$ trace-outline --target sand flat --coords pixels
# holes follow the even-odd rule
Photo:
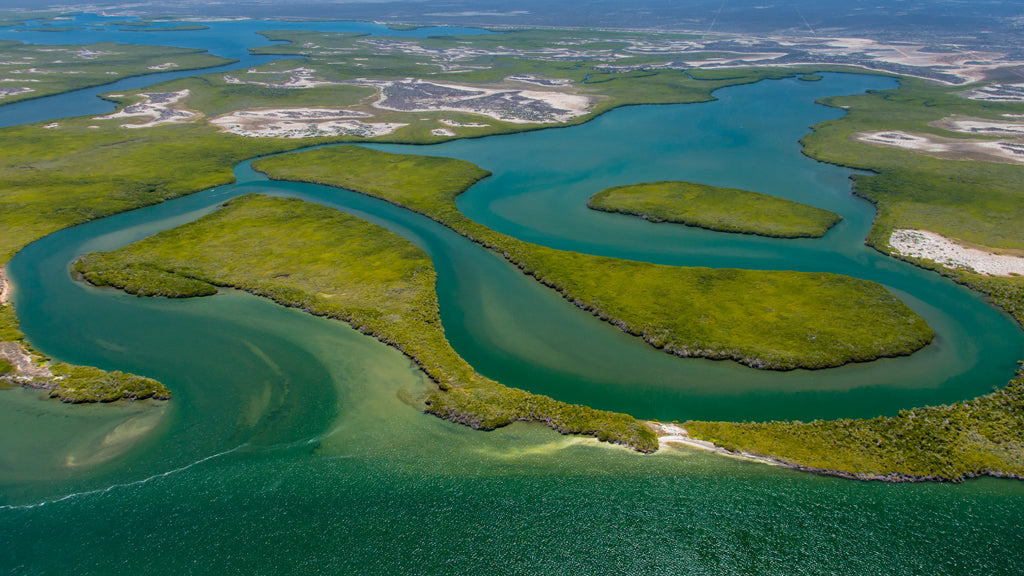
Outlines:
[[[974,248],[963,246],[936,233],[920,230],[898,229],[891,234],[889,242],[893,249],[901,255],[931,260],[951,269],[963,269],[986,275],[997,276],[1024,275],[1024,258],[997,254]]]

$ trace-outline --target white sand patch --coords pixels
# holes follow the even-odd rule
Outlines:
[[[571,80],[565,79],[544,79],[529,75],[514,75],[506,77],[507,80],[544,86],[566,86],[571,84]]]
[[[166,70],[178,67],[179,65],[174,62],[168,62],[164,63],[146,67],[151,70]]]
[[[49,129],[53,129],[60,128],[60,124],[55,122],[45,125],[44,128]]]
[[[76,70],[55,70],[41,69],[33,67],[34,68],[24,69],[10,70],[6,73],[13,74],[40,74],[44,75],[63,74],[84,74],[84,71]]]
[[[394,123],[372,123],[361,121],[356,118],[369,118],[373,115],[362,112],[339,109],[294,108],[290,109],[248,110],[238,111],[210,120],[210,123],[220,127],[221,131],[247,137],[268,137],[292,139],[348,135],[368,138],[389,134],[408,124]]]
[[[857,139],[863,142],[883,145],[919,151],[936,152],[950,152],[952,149],[946,144],[935,142],[926,137],[911,134],[900,131],[886,131],[884,132],[871,132],[858,134]]]
[[[439,122],[448,126],[455,127],[481,128],[490,126],[489,124],[473,123],[463,123],[448,119],[440,119]]]
[[[74,53],[75,56],[81,59],[90,60],[94,59],[99,56],[115,55],[120,53],[113,52],[101,51],[95,51],[87,49],[82,49],[75,52]]]
[[[587,96],[557,91],[515,90],[504,90],[458,85],[440,84],[414,79],[408,79],[403,81],[385,81],[363,80],[353,83],[375,86],[380,90],[380,96],[374,106],[382,109],[411,112],[436,111],[447,111],[480,114],[511,123],[561,123],[584,114],[590,109],[591,101]]]
[[[0,306],[6,305],[10,301],[13,291],[12,286],[7,278],[5,268],[0,268]]]
[[[981,250],[962,246],[940,235],[927,231],[899,229],[892,233],[889,242],[893,249],[901,255],[931,260],[948,268],[969,270],[981,274],[996,276],[1024,275],[1024,258],[995,254]]]
[[[149,122],[133,124],[121,124],[122,128],[144,128],[173,123],[185,123],[195,121],[199,115],[193,112],[175,107],[191,95],[190,90],[186,89],[177,92],[155,93],[147,93],[139,94],[144,98],[141,102],[128,106],[117,112],[103,116],[93,118],[101,120],[127,118],[150,118]]]
[[[34,89],[27,87],[0,87],[0,99],[7,97],[30,92],[34,92]]]
[[[456,132],[450,129],[443,128],[432,129],[431,134],[435,136],[443,136],[447,137],[456,136]]]
[[[970,99],[987,101],[1010,102],[1024,102],[1024,84],[994,84],[967,92],[963,95]]]
[[[0,78],[0,82],[17,82],[21,83],[28,82],[41,82],[41,79],[17,78]]]
[[[721,450],[711,442],[695,439],[690,436],[687,430],[677,425],[651,422],[646,422],[647,426],[653,430],[658,435],[659,447],[663,447],[669,444],[677,444],[684,445],[699,449],[717,452]]]
[[[952,131],[978,134],[997,135],[1024,136],[1024,124],[1016,123],[979,120],[958,120],[948,119],[935,125]]]
[[[343,83],[325,81],[317,79],[315,75],[316,70],[309,68],[296,68],[296,69],[279,72],[263,72],[249,71],[249,73],[282,74],[290,74],[287,80],[280,82],[265,82],[245,80],[241,80],[233,76],[227,75],[223,76],[224,83],[235,84],[244,84],[293,89],[304,89],[329,85],[338,85]]]
[[[1012,141],[980,141],[943,139],[929,135],[919,135],[898,131],[885,131],[883,132],[870,132],[855,134],[854,137],[861,142],[892,147],[957,159],[977,159],[1008,163],[1024,163],[1024,143]]]

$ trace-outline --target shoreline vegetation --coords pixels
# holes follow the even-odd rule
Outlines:
[[[798,470],[859,480],[900,481],[960,481],[985,475],[1001,478],[1024,479],[1024,446],[1021,441],[1024,422],[1024,367],[1008,385],[993,393],[953,404],[904,410],[895,417],[759,423],[710,422],[688,421],[680,426],[691,438],[709,443],[730,454],[762,460]]]
[[[160,400],[169,400],[172,394],[162,383],[149,378],[119,371],[105,371],[96,367],[76,366],[61,362],[54,363],[30,346],[21,332],[13,306],[8,302],[9,286],[4,270],[0,269],[0,369],[0,389],[20,386],[48,391],[48,396],[72,404],[101,402],[108,403],[124,399],[135,400],[149,399]]]
[[[487,173],[469,162],[452,159],[388,153],[355,146],[337,146],[255,160],[253,167],[274,179],[310,182],[352,189],[427,216],[497,254],[581,308],[660,349],[677,356],[733,360],[754,368],[780,370],[825,368],[913,353],[930,342],[934,334],[924,321],[878,284],[835,274],[675,267],[555,250],[502,235],[463,216],[455,206],[455,198]],[[459,173],[467,175],[461,183],[451,178]]]
[[[251,194],[230,200],[217,212],[112,252],[87,254],[76,263],[75,271],[94,285],[115,287],[137,295],[179,297],[205,296],[216,292],[215,286],[236,288],[312,314],[342,320],[357,330],[399,350],[415,362],[439,387],[426,397],[426,412],[478,429],[490,430],[517,421],[540,422],[564,434],[586,434],[642,452],[653,452],[659,446],[654,432],[630,416],[565,403],[504,386],[479,374],[452,349],[444,334],[435,291],[436,273],[428,256],[412,243],[380,227],[340,211],[295,199],[284,199]]]
[[[33,240],[68,226],[145,206],[231,181],[230,167],[243,159],[318,144],[366,140],[358,137],[311,138],[303,142],[228,138],[203,125],[164,126],[130,132],[86,118],[61,119],[58,130],[41,130],[39,126],[20,126],[0,131],[0,142],[8,152],[0,166],[6,186],[0,193],[0,226],[7,232],[0,240],[0,265]],[[1024,104],[963,99],[963,87],[936,86],[902,75],[898,89],[822,99],[823,104],[847,110],[847,116],[817,125],[802,141],[804,154],[817,160],[873,173],[854,176],[854,193],[876,204],[878,214],[867,245],[896,258],[886,242],[894,229],[926,230],[966,243],[1006,249],[1024,249],[1019,192],[1024,174],[1019,167],[924,158],[904,150],[884,149],[852,141],[851,134],[868,131],[893,130],[949,135],[932,124],[954,114],[993,120],[1024,113]],[[880,74],[872,70],[816,64],[790,68],[756,67],[713,70],[691,69],[687,75],[672,70],[602,69],[590,60],[568,68],[560,63],[524,58],[500,60],[503,66],[466,70],[458,76],[467,83],[498,82],[512,73],[567,80],[598,100],[589,113],[563,125],[582,123],[616,107],[631,104],[709,102],[715,89],[772,78],[795,77],[818,70]],[[381,56],[345,35],[275,32],[267,36],[293,43],[257,49],[253,52],[300,55],[319,69],[327,83],[384,75],[425,78],[437,77],[437,67],[408,54]],[[167,86],[194,89],[188,105],[208,117],[241,109],[289,105],[348,106],[366,97],[365,87],[326,86],[300,91],[253,85],[227,85],[213,74],[174,81]],[[996,279],[946,268],[929,261],[900,257],[983,293],[1024,323],[1024,279]],[[490,122],[482,128],[476,115],[446,116],[473,128],[458,128],[456,138],[536,130],[539,126]],[[437,122],[418,122],[381,141],[429,143],[450,138],[431,133]],[[493,42],[533,45],[551,41],[551,33],[525,33],[478,39],[484,49]],[[356,47],[352,62],[334,64],[337,54],[317,55],[316,50]],[[464,40],[459,38],[422,40],[433,49],[448,49]],[[262,67],[258,71],[291,69],[292,62]],[[925,429],[935,426],[917,419],[912,423]],[[958,138],[983,140],[984,136],[952,135]],[[153,164],[152,157],[165,158],[169,161]],[[104,166],[103,174],[95,174],[95,166]],[[16,324],[14,310],[4,307]]]
[[[0,106],[113,83],[127,79],[161,72],[172,68],[177,71],[197,70],[230,64],[236,60],[209,54],[206,50],[165,46],[134,45],[109,42],[79,45],[55,46],[25,44],[17,41],[0,40],[0,73],[5,91],[0,90]],[[72,56],[75,61],[65,61]]]
[[[860,95],[824,98],[819,102],[848,111],[845,117],[815,125],[802,141],[804,154],[816,160],[872,173],[853,175],[853,193],[875,204],[878,212],[865,244],[886,255],[935,272],[987,296],[993,305],[1005,310],[1024,329],[1024,277],[987,275],[928,259],[902,255],[891,243],[896,230],[921,230],[992,249],[1018,251],[1024,248],[1024,229],[1018,225],[1024,215],[1024,202],[1020,201],[1024,172],[1019,166],[991,163],[976,158],[936,159],[908,151],[882,150],[859,141],[852,135],[866,131],[902,129],[912,132],[949,134],[933,124],[954,115],[997,119],[1024,112],[1023,103],[974,101],[958,95],[962,88],[932,86],[916,78],[900,77],[900,88]],[[866,480],[911,481],[935,480],[959,481],[983,475],[1024,479],[1024,369],[1008,385],[992,393],[946,406],[913,408],[891,418],[803,422],[728,423],[684,422],[692,437],[729,450],[809,472]]]
[[[682,181],[662,181],[613,187],[598,192],[589,199],[587,206],[593,210],[630,215],[652,222],[670,222],[717,231],[748,234],[780,238],[820,238],[842,218],[833,212],[789,200],[755,192]]]
[[[900,481],[939,480],[957,481],[976,476],[1018,477],[1024,470],[1017,464],[1024,460],[1024,448],[1018,441],[1024,430],[1024,420],[1017,418],[1017,407],[1024,404],[1019,377],[1009,386],[990,395],[948,406],[917,408],[902,412],[898,417],[831,421],[747,423],[709,422],[688,422],[684,424],[693,439],[708,441],[726,451],[805,471],[854,479]],[[310,165],[330,166],[330,170],[317,171],[312,181],[358,189],[357,183],[367,184],[367,174],[346,163],[337,155],[355,147],[335,147],[266,158],[253,165],[270,176],[297,180],[297,171],[310,171],[294,161],[295,155],[313,155],[317,161],[308,161]],[[454,229],[472,239],[474,230],[492,231],[461,216],[454,207],[455,191],[446,202],[435,203],[437,198],[417,198],[407,190],[404,197],[400,187],[388,190],[376,187],[362,192],[414,209],[444,223],[442,216],[457,221],[461,227]],[[378,167],[388,164],[381,155],[372,165]],[[422,187],[409,186],[409,190],[423,191]],[[880,451],[872,457],[875,446]]]

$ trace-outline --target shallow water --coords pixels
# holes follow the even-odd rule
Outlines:
[[[832,74],[822,83],[768,82],[723,91],[715,104],[619,109],[583,126],[415,149],[470,159],[496,173],[461,199],[461,210],[497,229],[547,245],[659,262],[842,271],[890,285],[927,319],[939,334],[936,343],[912,357],[817,372],[762,373],[733,363],[675,359],[578,310],[492,255],[425,218],[356,194],[310,185],[266,182],[241,164],[239,183],[58,232],[26,248],[10,264],[23,329],[38,348],[62,360],[142,373],[168,383],[176,398],[165,405],[62,406],[25,390],[0,391],[0,528],[6,573],[275,573],[441,573],[818,574],[851,573],[1020,574],[1024,536],[1024,483],[988,479],[957,485],[889,485],[824,478],[683,449],[668,449],[649,457],[522,423],[485,434],[423,415],[416,407],[430,384],[401,354],[342,325],[235,292],[193,301],[148,300],[74,283],[67,265],[78,253],[114,248],[205,214],[230,197],[251,191],[304,197],[366,217],[410,238],[430,253],[438,269],[443,320],[456,349],[481,371],[504,382],[564,399],[656,418],[754,418],[868,415],[977,395],[1008,380],[1024,342],[1013,322],[968,292],[936,277],[859,247],[871,210],[850,196],[845,172],[804,159],[790,139],[837,112],[809,104],[817,95],[860,92],[885,80]],[[847,221],[821,241],[775,241],[655,225],[580,209],[587,196],[608,184],[679,178],[776,193],[839,211]],[[616,160],[630,149],[601,143],[622,141],[623,131],[650,134],[644,153]],[[795,111],[753,126],[759,105]],[[700,127],[698,142],[681,136]]]

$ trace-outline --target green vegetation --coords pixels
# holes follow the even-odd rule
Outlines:
[[[842,218],[838,214],[789,200],[755,192],[688,182],[672,181],[620,186],[603,190],[590,197],[588,207],[597,210],[634,215],[653,222],[674,222],[718,231],[744,233],[783,238],[821,237]]]
[[[926,479],[960,480],[986,474],[1001,476],[1024,477],[1024,371],[1007,386],[991,394],[946,406],[918,408],[901,411],[898,416],[859,420],[754,423],[688,422],[683,424],[692,436],[712,442],[729,450],[740,451],[773,458],[790,465],[857,477],[895,480]]]
[[[161,400],[170,399],[171,394],[163,384],[155,380],[118,371],[108,372],[98,368],[69,365],[65,363],[47,364],[49,358],[31,348],[24,338],[12,305],[0,305],[0,388],[24,386],[49,390],[49,396],[70,403],[113,402],[122,399],[136,400],[150,398]],[[15,358],[31,363],[34,368],[22,372],[14,365]]]
[[[878,215],[868,239],[869,244],[887,252],[889,234],[896,228],[923,229],[966,242],[1002,249],[1024,249],[1024,228],[1018,225],[1024,218],[1024,170],[1021,166],[984,161],[936,159],[911,151],[873,145],[857,141],[853,136],[862,132],[899,130],[907,132],[973,140],[990,138],[943,130],[931,124],[952,116],[1006,121],[1002,114],[1024,114],[1024,104],[976,101],[961,97],[964,87],[935,86],[913,78],[902,78],[900,88],[860,95],[825,98],[821,103],[847,109],[847,116],[819,124],[802,141],[805,153],[816,159],[876,173],[871,175],[861,174],[854,177],[854,192],[877,205]]]
[[[4,88],[28,88],[32,90],[0,97],[0,105],[113,82],[129,77],[155,73],[162,70],[150,68],[170,62],[176,64],[175,70],[187,70],[229,64],[230,60],[209,54],[202,50],[170,47],[131,45],[111,43],[65,46],[26,45],[19,42],[0,42],[0,78],[10,78],[25,81],[21,83],[4,82]]]
[[[798,78],[803,81],[814,82],[822,80],[823,76],[819,74],[807,73],[809,74],[804,74],[799,76]]]
[[[957,94],[965,88],[938,87],[912,78],[902,78],[899,89],[824,99],[827,104],[848,109],[848,116],[816,125],[813,133],[804,138],[805,153],[817,159],[875,172],[854,177],[854,192],[874,202],[880,211],[866,242],[877,249],[894,256],[887,240],[895,228],[926,229],[964,242],[1018,252],[1024,245],[1024,229],[1018,225],[1024,216],[1024,167],[977,160],[943,160],[908,151],[873,146],[854,140],[853,133],[872,131],[894,130],[961,138],[979,138],[936,128],[932,123],[953,116],[1005,120],[1004,114],[1024,114],[1024,104],[972,101]],[[836,472],[857,477],[960,480],[983,474],[1024,477],[1024,371],[1006,387],[988,395],[951,405],[907,410],[892,418],[808,422],[728,423],[686,422],[690,434],[730,449],[771,457],[796,467]],[[984,293],[1024,326],[1024,278],[987,276],[946,268],[928,260],[900,257]]]
[[[57,398],[66,403],[78,403],[113,402],[123,399],[138,400],[152,398],[158,400],[170,400],[170,393],[159,381],[118,371],[107,372],[94,367],[74,366],[63,363],[58,363],[49,366],[56,377],[47,385],[39,386],[50,389],[50,398]]]
[[[147,265],[129,264],[112,270],[102,264],[92,263],[88,266],[80,259],[75,265],[75,270],[91,284],[102,287],[111,286],[139,296],[159,296],[173,298],[182,298],[208,296],[217,293],[217,288],[209,283],[158,269]]]
[[[352,189],[422,213],[500,254],[540,282],[556,290],[581,307],[660,348],[677,355],[735,360],[754,367],[771,369],[820,368],[910,353],[926,345],[934,335],[924,321],[877,283],[831,274],[672,267],[568,252],[534,245],[497,233],[461,215],[455,206],[455,197],[486,173],[468,162],[443,158],[391,154],[354,146],[343,146],[306,151],[259,160],[252,165],[275,179],[309,181]]]
[[[158,283],[133,292],[157,295],[168,286],[167,276],[178,275],[186,279],[241,289],[314,314],[338,319],[398,349],[414,360],[440,387],[427,398],[428,412],[478,428],[491,429],[519,420],[543,422],[561,432],[587,434],[649,452],[658,448],[653,432],[629,416],[566,404],[503,386],[476,373],[447,343],[439,315],[433,266],[426,254],[409,242],[377,226],[335,210],[297,200],[248,195],[230,201],[220,211],[113,252],[87,255],[77,266],[87,279],[98,273],[110,285],[129,287],[153,279]],[[162,274],[137,274],[138,269],[159,270]]]

